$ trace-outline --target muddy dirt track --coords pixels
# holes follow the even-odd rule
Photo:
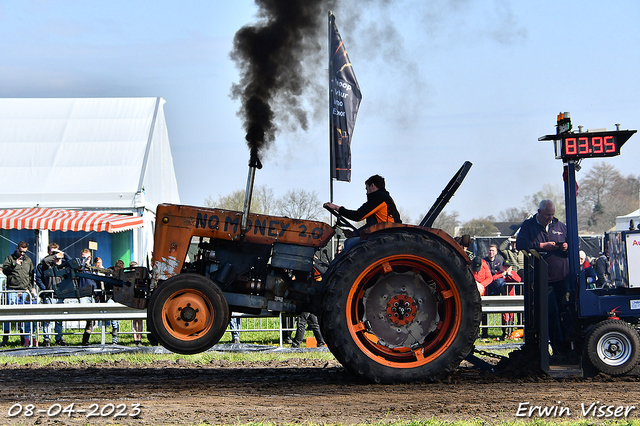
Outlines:
[[[593,403],[615,406],[610,410],[613,415],[617,407],[640,406],[640,377],[634,376],[614,379],[603,375],[588,379],[556,380],[540,375],[508,379],[498,375],[482,372],[465,362],[456,371],[439,382],[384,386],[365,383],[353,378],[336,361],[296,359],[259,363],[216,361],[204,366],[195,366],[183,360],[160,362],[146,367],[119,361],[87,366],[57,361],[45,368],[35,364],[20,366],[14,364],[0,365],[0,424],[154,424],[230,424],[254,422],[347,424],[401,420],[421,420],[435,418],[444,420],[483,419],[491,423],[519,419],[517,412],[537,405],[563,415],[557,420],[580,420],[583,403],[587,410]],[[640,416],[640,408],[623,408],[619,418],[636,419]],[[607,410],[593,413],[595,421],[606,419]],[[74,414],[53,414],[72,405]],[[530,419],[555,417],[540,415],[536,409]]]

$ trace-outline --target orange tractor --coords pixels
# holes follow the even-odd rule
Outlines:
[[[318,259],[335,234],[335,227],[352,227],[348,221],[331,211],[338,218],[335,226],[320,222],[248,213],[256,164],[250,165],[244,212],[176,205],[160,205],[157,209],[152,277],[148,299],[148,329],[161,345],[176,353],[191,354],[206,351],[219,341],[226,329],[232,312],[276,315],[281,312],[296,314],[306,311],[316,313],[329,349],[343,366],[356,375],[376,383],[392,383],[431,379],[456,367],[472,350],[478,331],[481,314],[481,302],[464,248],[445,232],[430,226],[464,178],[471,165],[468,161],[457,173],[419,226],[382,223],[360,230],[360,242],[323,265]],[[189,247],[196,242],[198,250],[192,258],[187,256]]]

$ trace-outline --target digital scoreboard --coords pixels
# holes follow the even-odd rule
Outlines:
[[[614,131],[604,131],[573,133],[565,133],[543,136],[538,140],[555,140],[556,159],[564,159],[599,158],[619,156],[620,149],[624,144],[637,130],[616,130]]]

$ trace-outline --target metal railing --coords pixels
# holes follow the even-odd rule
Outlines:
[[[105,322],[112,320],[146,320],[147,316],[146,309],[131,308],[118,303],[94,303],[82,304],[76,303],[28,304],[0,305],[0,322],[16,322],[23,323],[28,322],[34,325],[29,333],[23,332],[10,333],[9,335],[18,335],[30,337],[32,346],[41,333],[39,325],[43,322],[65,321],[102,321],[101,328],[101,343],[105,345],[106,335],[106,329]],[[522,314],[524,310],[524,296],[482,296],[482,313],[490,314],[514,313],[514,317],[518,319],[515,324],[502,324],[482,325],[482,327],[495,328],[522,327]],[[283,327],[282,316],[262,315],[234,314],[233,316],[245,319],[241,328],[237,330],[227,328],[226,332],[236,331],[240,333],[253,332],[279,332],[279,346],[283,345],[282,336],[284,331],[294,331],[296,327]],[[145,322],[145,328],[139,334],[147,334]]]
[[[29,292],[23,291],[5,290],[0,293],[0,299],[6,301],[12,293],[28,294],[30,303],[4,304],[0,306],[0,322],[5,323],[16,322],[20,324],[30,323],[29,332],[24,331],[20,332],[21,325],[15,332],[4,333],[4,327],[2,331],[2,336],[20,336],[30,339],[29,346],[33,346],[41,334],[41,323],[61,321],[65,322],[80,321],[102,321],[101,327],[101,343],[105,345],[106,337],[106,321],[121,320],[146,320],[146,310],[131,308],[118,303],[78,303],[77,299],[66,299],[74,301],[70,303],[41,303],[35,304],[40,298],[33,298]],[[146,329],[138,334],[147,334]],[[70,330],[76,327],[65,327]]]

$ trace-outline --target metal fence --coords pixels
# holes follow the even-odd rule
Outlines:
[[[140,334],[146,334],[146,309],[131,308],[118,303],[95,303],[81,304],[75,299],[66,299],[65,303],[46,304],[33,302],[38,302],[39,298],[32,298],[27,292],[5,291],[0,292],[0,301],[5,302],[10,298],[9,293],[23,293],[23,300],[29,303],[4,304],[0,305],[0,323],[15,322],[19,324],[29,323],[33,325],[28,333],[24,327],[17,326],[6,335],[2,329],[2,335],[30,337],[30,347],[36,343],[42,335],[42,322],[64,321],[64,334],[80,334],[77,330],[85,328],[83,322],[89,320],[102,322],[98,325],[101,335],[101,343],[105,345],[106,337],[106,321],[117,320],[143,320],[145,327]],[[522,327],[522,314],[524,310],[524,296],[482,296],[482,313],[488,315],[489,321],[480,327],[487,328],[499,328]],[[283,345],[283,331],[294,331],[293,320],[282,320],[284,316],[233,314],[243,319],[241,328],[237,331],[242,334],[248,332],[279,332],[279,346]],[[513,313],[514,322],[504,324],[500,319],[503,313]],[[231,332],[231,328],[227,328],[227,332]],[[291,324],[290,328],[284,325]]]

